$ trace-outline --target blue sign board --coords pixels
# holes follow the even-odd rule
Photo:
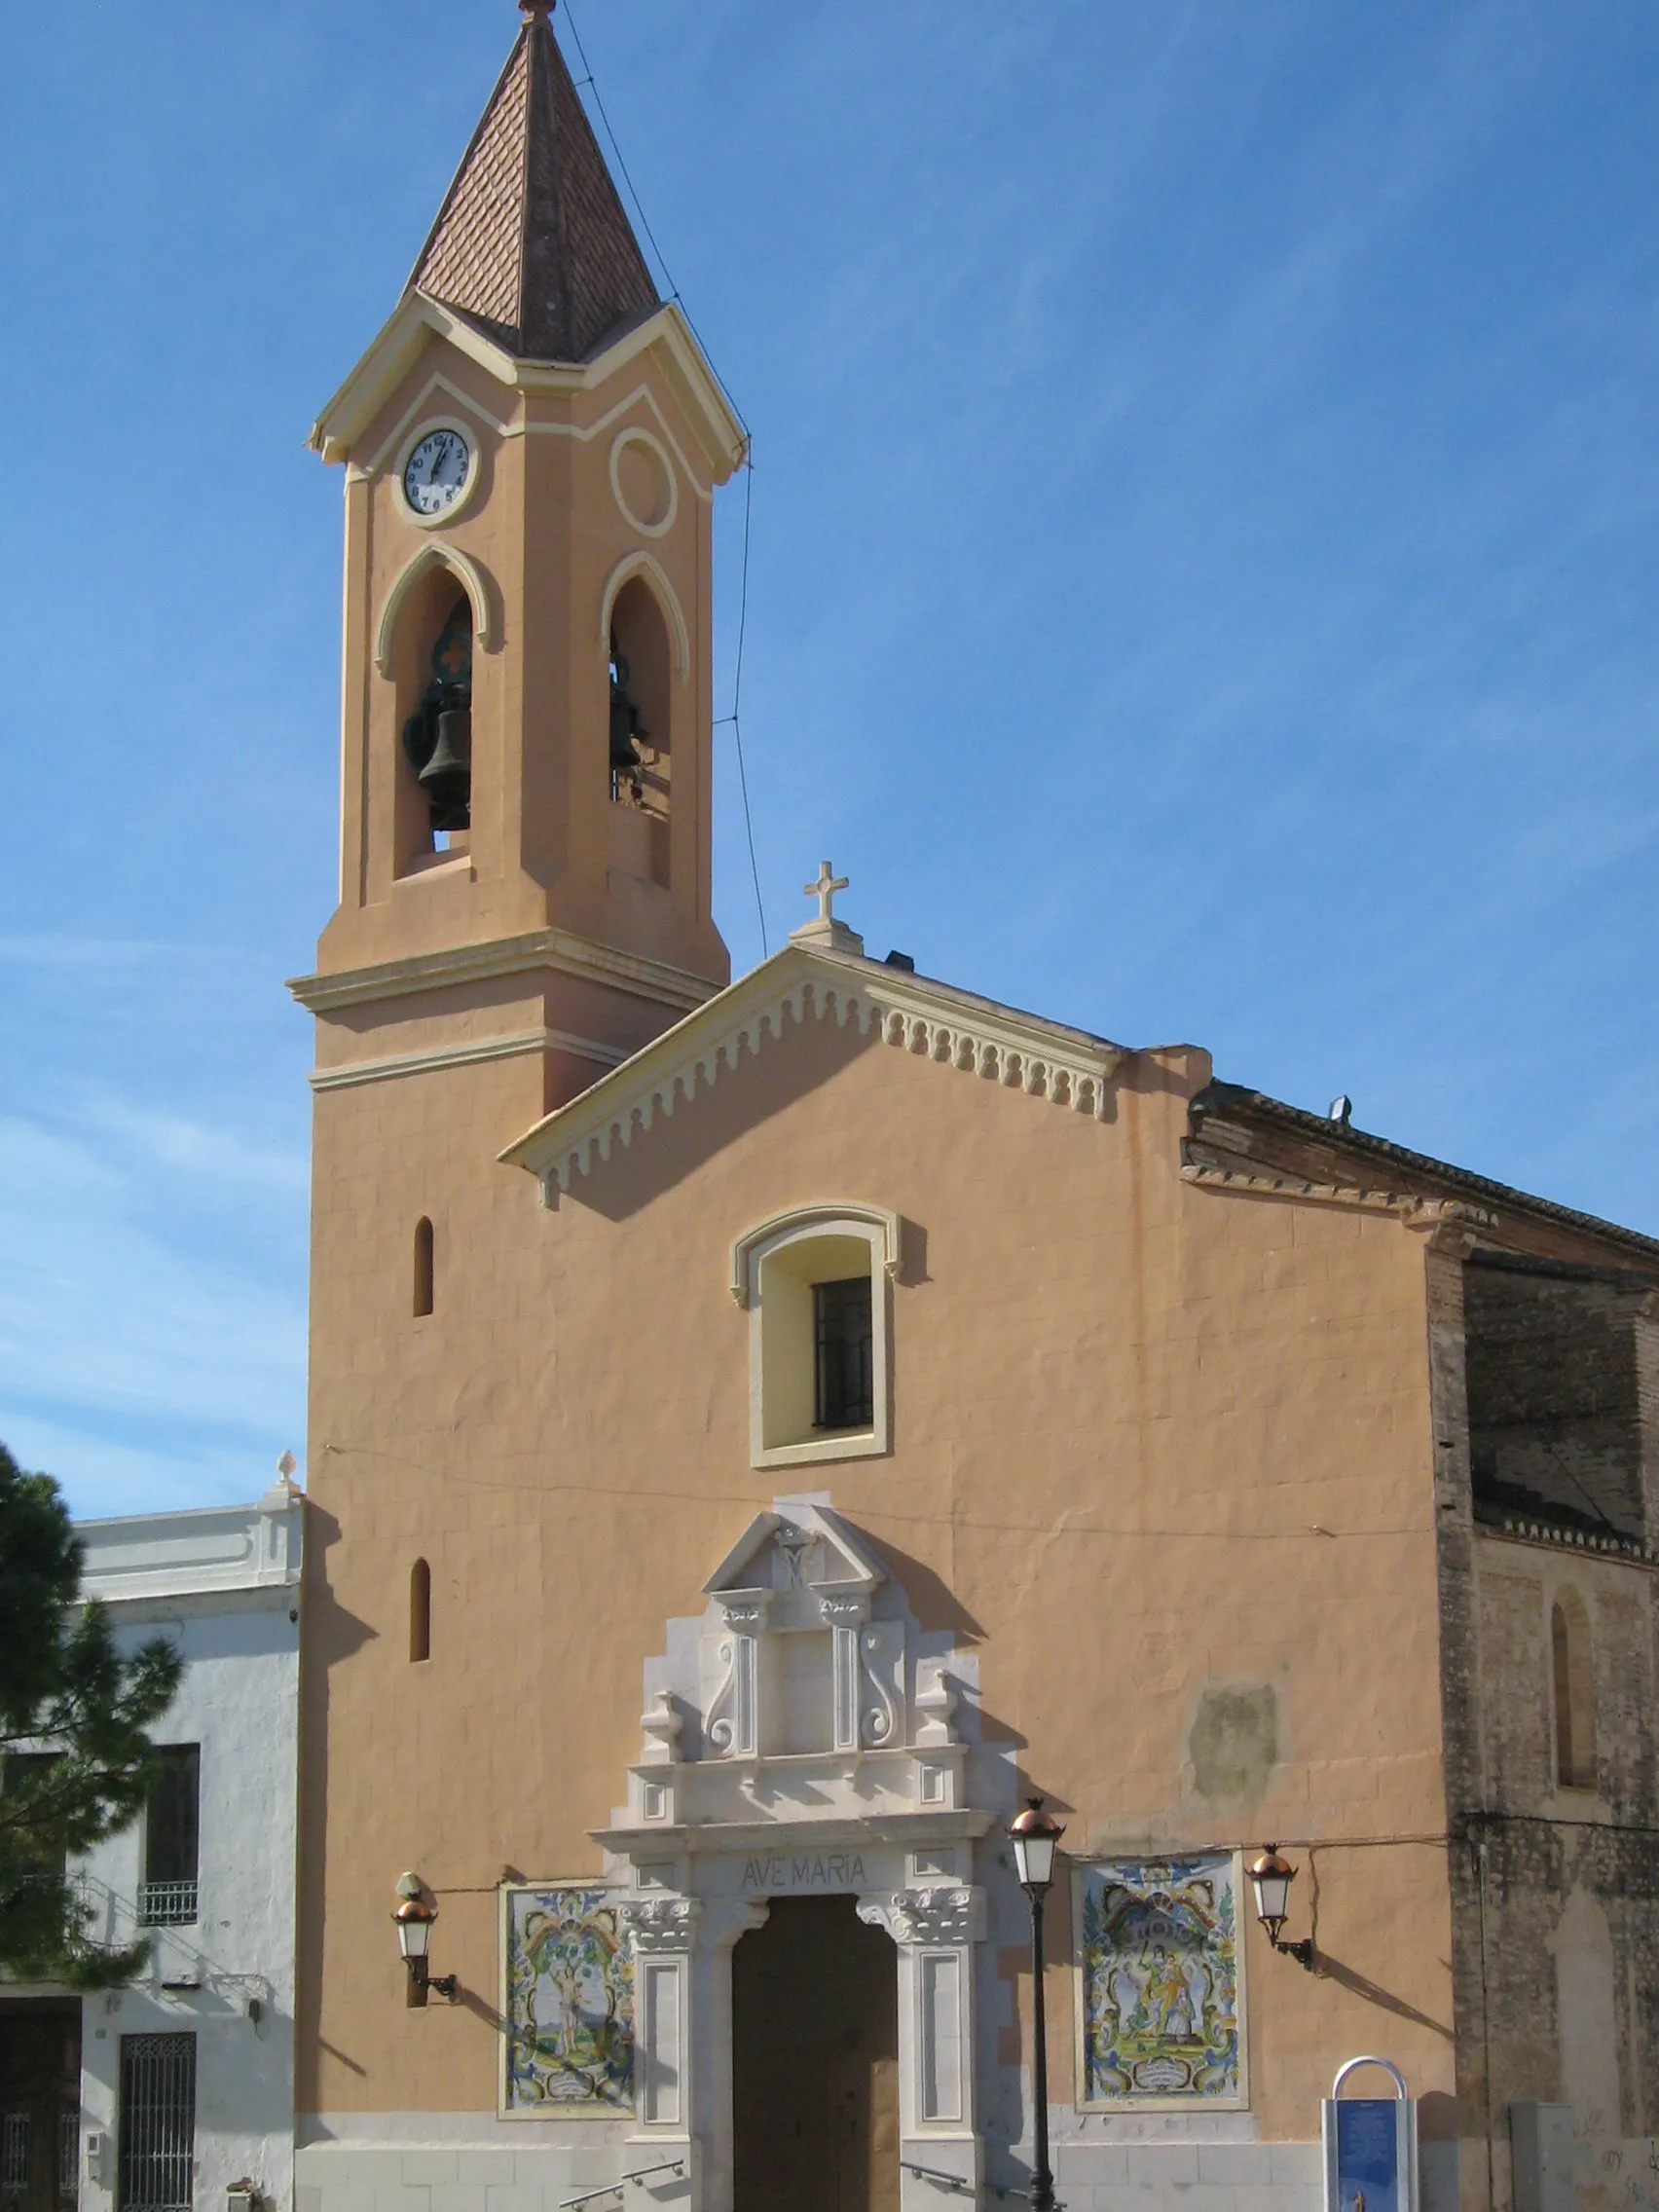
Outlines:
[[[1407,2212],[1400,2193],[1398,2104],[1395,2099],[1342,2098],[1335,2104],[1337,2183],[1335,2212]]]
[[[1368,2055],[1349,2059],[1337,2073],[1331,2095],[1322,2105],[1322,2133],[1325,2172],[1324,2212],[1417,2212],[1417,2109],[1399,2070],[1388,2059]],[[1344,2097],[1341,2090],[1347,2078],[1362,2068],[1378,2068],[1389,2077],[1397,2093],[1387,2099]]]

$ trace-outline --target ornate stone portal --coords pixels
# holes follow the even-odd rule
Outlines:
[[[627,1803],[594,1838],[608,1852],[635,1947],[636,2135],[663,2160],[682,2159],[692,2212],[726,2212],[732,2192],[731,1950],[778,1895],[851,1893],[861,1916],[893,1937],[899,2000],[901,2164],[905,2212],[977,2191],[981,2177],[977,2109],[975,1947],[984,1936],[984,1895],[973,1882],[973,1846],[994,1818],[964,1801],[968,1751],[951,1723],[971,1664],[946,1636],[922,1632],[885,1569],[821,1495],[783,1498],[756,1519],[708,1582],[705,1615],[670,1623],[666,1655],[646,1664],[642,1757],[630,1770]]]

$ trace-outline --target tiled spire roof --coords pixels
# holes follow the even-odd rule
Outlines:
[[[532,0],[525,22],[411,276],[410,287],[463,314],[516,357],[570,362],[585,359],[613,332],[659,305],[658,295],[555,39],[546,8]]]

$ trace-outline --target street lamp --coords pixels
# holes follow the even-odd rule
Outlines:
[[[428,1954],[432,1924],[437,1916],[437,1908],[424,1900],[418,1877],[405,1873],[398,1885],[400,1901],[392,1916],[407,1975],[406,2004],[409,2009],[424,2009],[429,1989],[434,1988],[453,2004],[459,1992],[456,1975],[429,1976]]]
[[[1053,2175],[1050,2164],[1043,1930],[1046,1894],[1051,1882],[1056,1849],[1064,1827],[1045,1811],[1042,1797],[1032,1797],[1009,1826],[1019,1881],[1030,1902],[1032,1928],[1034,2164],[1030,2201],[1033,2212],[1054,2212]]]
[[[1306,1970],[1313,1970],[1313,1945],[1310,1937],[1283,1942],[1280,1933],[1286,1919],[1289,1891],[1297,1870],[1279,1854],[1275,1845],[1269,1844],[1249,1869],[1255,1899],[1257,1915],[1274,1951],[1296,1958]]]

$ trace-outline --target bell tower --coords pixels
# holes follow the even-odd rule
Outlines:
[[[312,445],[346,473],[340,902],[320,940],[315,973],[291,987],[318,1018],[317,1095],[432,1070],[513,1058],[535,1068],[534,1098],[515,1081],[498,1137],[574,1094],[727,981],[730,964],[711,915],[711,502],[745,456],[742,428],[678,307],[660,301],[553,35],[550,0],[523,0],[524,23],[393,314],[315,424]]]

